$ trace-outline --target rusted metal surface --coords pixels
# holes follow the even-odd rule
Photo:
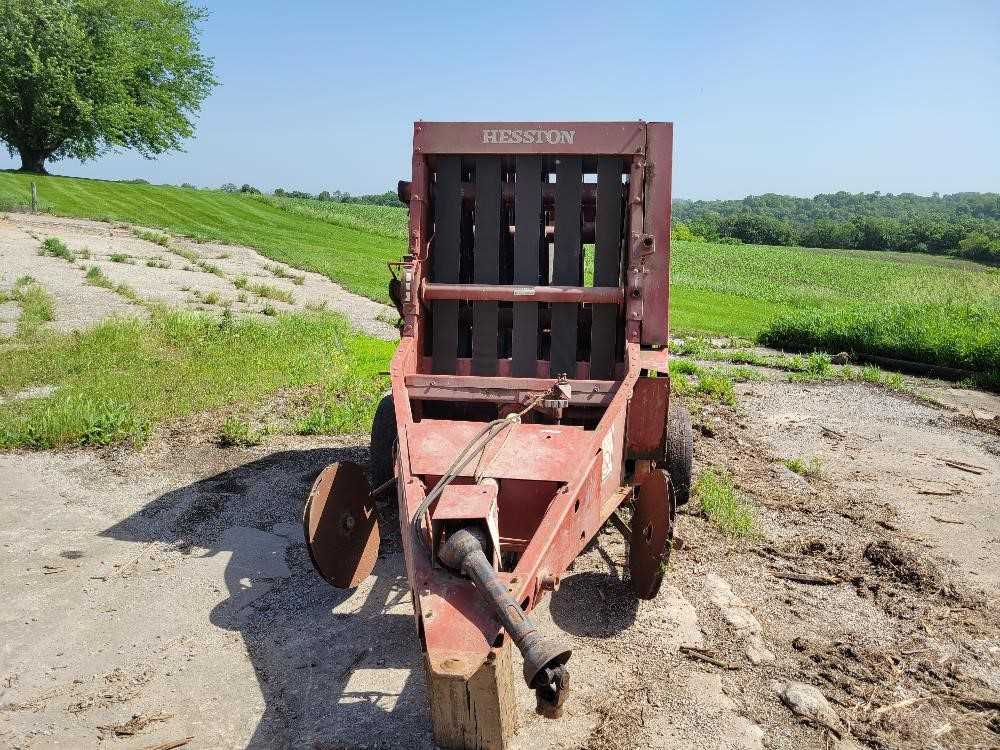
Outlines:
[[[525,405],[534,397],[550,391],[556,383],[556,379],[526,378],[513,379],[501,377],[451,376],[414,374],[406,377],[405,382],[411,398],[415,399],[497,403]],[[572,406],[601,406],[609,404],[619,384],[615,381],[575,380],[569,382],[571,392],[568,400]]]
[[[329,464],[320,474],[315,481],[304,508],[303,523],[307,548],[316,570],[331,584],[339,588],[354,588],[371,574],[378,556],[379,544],[379,528],[374,502],[370,497],[366,469],[350,462]]]
[[[544,286],[429,283],[425,281],[421,288],[421,294],[424,300],[432,301],[437,300],[496,301],[521,302],[528,300],[537,303],[564,303],[619,304],[623,298],[623,290],[619,287],[592,287],[548,285]]]
[[[581,456],[595,451],[594,434],[579,427],[538,424],[517,424],[510,428],[504,440],[497,439],[490,444],[475,467],[471,466],[461,472],[460,476],[472,477],[478,468],[486,476],[544,481],[568,481],[579,473]],[[407,436],[411,444],[410,471],[416,475],[442,476],[455,456],[468,444],[481,425],[474,422],[426,419],[411,426]]]
[[[638,597],[644,599],[654,599],[662,583],[670,553],[675,519],[675,509],[668,475],[664,470],[656,469],[648,474],[638,489],[634,502],[634,511],[630,522],[629,565],[632,588]]]
[[[646,146],[647,123],[637,122],[418,122],[414,126],[414,152],[427,155],[446,154],[515,154],[530,153],[558,155],[563,154],[579,154],[634,155],[642,152]]]
[[[670,381],[666,378],[640,377],[636,383],[629,406],[627,424],[627,452],[629,457],[659,459],[663,456],[668,404],[670,393]]]

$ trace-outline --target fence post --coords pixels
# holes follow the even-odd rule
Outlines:
[[[33,180],[31,183],[31,212],[36,214],[37,210],[37,188],[36,184]]]

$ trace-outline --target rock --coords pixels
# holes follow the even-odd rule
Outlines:
[[[716,574],[711,573],[706,576],[706,587],[709,591],[712,602],[719,607],[724,617],[734,628],[747,634],[752,633],[762,633],[762,627],[760,623],[750,610],[748,604],[733,592],[728,582]]]
[[[795,713],[803,717],[811,720],[838,733],[842,736],[846,733],[840,719],[823,694],[815,687],[805,683],[791,681],[784,684],[772,683],[772,688],[776,689],[783,703]]]
[[[749,661],[756,666],[773,663],[776,657],[773,652],[768,649],[765,644],[762,637],[759,633],[752,633],[748,636],[744,651]]]
[[[748,660],[756,666],[775,662],[775,654],[765,645],[762,626],[745,601],[734,593],[726,580],[713,573],[706,576],[706,585],[712,602],[719,607],[724,618],[745,639],[744,652]]]

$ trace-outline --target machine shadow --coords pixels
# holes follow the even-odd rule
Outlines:
[[[421,655],[414,627],[394,505],[380,507],[382,543],[375,573],[354,591],[334,590],[314,572],[304,542],[300,516],[309,487],[321,469],[336,460],[366,460],[362,448],[281,451],[163,494],[141,510],[101,533],[123,541],[170,544],[192,558],[191,573],[218,584],[221,565],[228,596],[206,615],[215,626],[241,633],[266,706],[246,746],[250,748],[324,748],[366,746],[431,747]]]
[[[639,604],[627,581],[618,575],[595,571],[587,571],[563,577],[559,590],[552,595],[548,608],[553,621],[560,629],[577,636],[596,638],[610,638],[631,626],[635,622]]]

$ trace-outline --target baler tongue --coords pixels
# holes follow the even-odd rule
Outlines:
[[[483,548],[485,536],[479,528],[469,527],[453,532],[439,550],[438,557],[446,566],[471,578],[480,594],[492,605],[497,615],[524,658],[524,678],[527,685],[536,692],[538,712],[550,718],[559,718],[569,685],[569,674],[564,665],[573,653],[556,642],[541,635],[530,618],[508,591],[507,587],[500,581]]]
[[[365,468],[350,462],[338,462],[327,466],[316,479],[305,505],[303,521],[307,547],[315,568],[326,581],[338,588],[354,588],[371,574],[378,556],[379,546],[379,526]]]

